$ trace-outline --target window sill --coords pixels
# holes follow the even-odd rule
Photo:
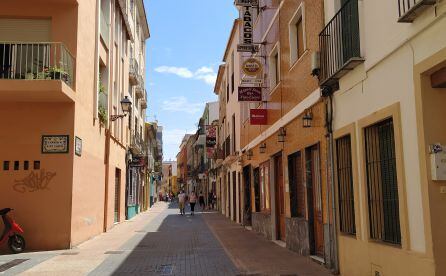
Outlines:
[[[293,64],[291,60],[290,63],[291,65],[289,71],[290,72],[298,65],[296,64],[300,64],[302,60],[309,52],[308,48],[307,50],[306,48],[303,53],[298,59],[294,61],[294,62]]]

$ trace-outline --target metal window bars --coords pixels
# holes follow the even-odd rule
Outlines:
[[[57,42],[0,42],[0,79],[15,79],[38,80],[61,80],[71,87],[74,88],[74,65],[75,63],[73,55],[67,49],[63,43]]]
[[[399,18],[398,22],[405,23],[409,23],[413,22],[418,15],[424,10],[428,7],[437,3],[437,0],[398,0],[398,4]]]

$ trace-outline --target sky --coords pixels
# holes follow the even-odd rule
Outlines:
[[[175,160],[184,134],[189,133],[195,133],[198,120],[203,114],[205,103],[217,100],[217,96],[213,93],[218,67],[221,63],[224,52],[234,19],[239,16],[232,0],[144,0],[151,36],[147,42],[146,65],[146,85],[148,96],[147,121],[157,120],[163,127],[164,160]]]

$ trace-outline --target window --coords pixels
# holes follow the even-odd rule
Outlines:
[[[24,170],[29,170],[29,161],[24,161]]]
[[[230,101],[229,100],[229,82],[227,85],[226,98],[226,102]]]
[[[20,165],[19,167],[19,161],[14,161],[14,170],[19,170]]]
[[[280,64],[278,46],[276,46],[271,53],[269,59],[270,66],[269,70],[270,70],[269,74],[270,80],[270,86],[273,90],[274,89],[280,81]]]
[[[305,23],[304,16],[304,4],[302,3],[299,7],[291,20],[290,19],[289,25],[290,51],[290,65],[292,66],[303,54],[305,50],[305,42],[304,21]]]
[[[233,114],[232,117],[232,141],[233,139],[232,148],[232,152],[235,153],[236,151],[236,125],[235,114]]]
[[[260,205],[261,211],[269,211],[270,209],[270,193],[269,184],[270,186],[269,177],[269,161],[265,162],[260,165]]]
[[[254,187],[255,205],[255,212],[257,212],[261,211],[260,204],[260,172],[259,168],[255,168],[253,171]]]
[[[40,170],[40,161],[34,161],[34,170]]]
[[[231,95],[234,92],[235,88],[234,71],[235,73],[234,56],[234,52],[232,52],[231,57]]]
[[[337,175],[338,197],[339,218],[340,232],[355,235],[356,233],[355,217],[354,198],[353,184],[352,163],[351,140],[350,135],[347,135],[336,140],[336,161],[337,159],[336,167]]]
[[[289,170],[288,168],[289,178],[290,204],[291,216],[294,217],[305,217],[305,194],[304,177],[303,170],[302,155],[300,151],[288,157],[288,162]]]
[[[391,118],[368,127],[364,129],[366,173],[367,184],[370,231],[371,239],[378,240],[393,244],[401,244],[400,220],[399,215],[399,202],[395,151],[393,119]]]
[[[8,161],[4,161],[3,164],[3,170],[5,171],[9,170],[9,166],[10,162]]]

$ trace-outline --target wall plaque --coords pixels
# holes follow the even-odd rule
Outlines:
[[[69,151],[69,136],[67,135],[43,135],[42,137],[42,141],[41,150],[43,154],[62,153],[68,153]]]

